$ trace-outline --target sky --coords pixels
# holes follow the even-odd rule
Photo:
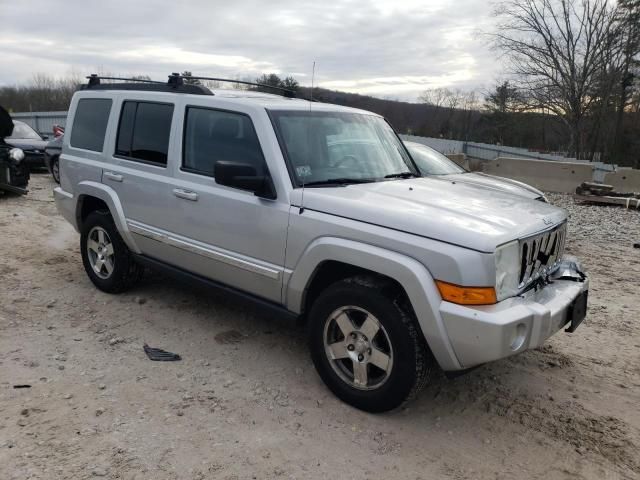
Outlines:
[[[491,3],[483,0],[314,0],[102,0],[0,0],[0,85],[11,85],[29,81],[36,72],[59,77],[96,73],[122,75],[144,74],[163,81],[170,72],[189,70],[195,75],[237,78],[254,77],[262,73],[293,75],[303,86],[312,84],[312,62],[316,62],[315,86],[414,102],[423,89],[441,87],[482,90],[490,87],[502,73],[500,64],[481,32],[490,30],[493,23]]]

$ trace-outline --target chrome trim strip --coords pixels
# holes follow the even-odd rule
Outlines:
[[[540,230],[536,232],[517,239],[519,241],[525,241],[544,234],[567,226],[569,221],[565,219],[561,222],[547,228]]]
[[[274,268],[267,267],[238,257],[234,255],[207,247],[201,246],[165,233],[150,228],[134,221],[127,220],[127,225],[132,232],[151,239],[180,249],[188,252],[196,254],[245,270],[276,280],[280,280],[281,271]]]

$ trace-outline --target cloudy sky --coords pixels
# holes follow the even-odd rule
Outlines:
[[[415,100],[420,91],[430,87],[485,88],[502,74],[499,63],[478,32],[490,30],[492,22],[490,3],[484,0],[312,0],[102,0],[0,0],[0,47],[1,51],[0,86],[28,81],[36,71],[61,76],[95,72],[117,74],[147,74],[156,79],[163,79],[172,71],[192,70],[193,74],[238,77],[254,76],[263,72],[294,75],[304,86],[311,83],[312,62],[316,61],[316,85],[384,97]]]

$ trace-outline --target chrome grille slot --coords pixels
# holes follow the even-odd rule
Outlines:
[[[554,228],[533,236],[520,240],[520,253],[521,265],[518,289],[524,288],[542,275],[552,270],[559,262],[563,256],[566,237],[566,223],[562,223]]]

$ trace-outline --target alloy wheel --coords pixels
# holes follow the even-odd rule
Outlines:
[[[87,253],[90,265],[97,276],[103,279],[108,279],[111,275],[114,269],[115,262],[114,249],[113,244],[106,230],[99,226],[95,226],[90,231],[87,240]]]
[[[380,387],[387,381],[393,366],[393,351],[388,334],[377,318],[365,309],[355,306],[344,306],[331,313],[325,322],[323,339],[326,355],[334,371],[341,379],[354,388],[362,390],[372,390]]]

